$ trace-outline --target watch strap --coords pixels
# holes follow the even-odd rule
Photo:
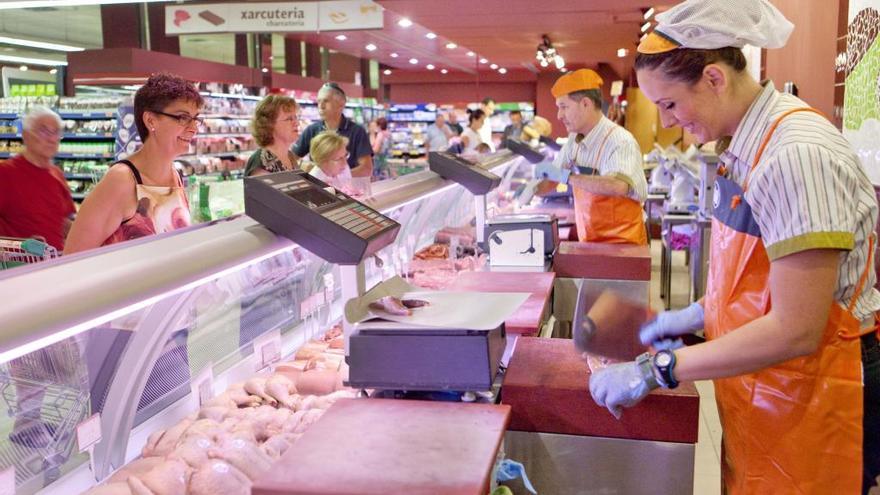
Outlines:
[[[654,372],[654,367],[651,354],[647,352],[640,355],[636,358],[636,362],[642,377],[648,386],[650,391],[661,386]]]

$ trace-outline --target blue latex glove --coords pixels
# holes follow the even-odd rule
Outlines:
[[[669,349],[676,349],[684,346],[681,336],[689,334],[693,334],[704,327],[704,310],[700,303],[696,302],[683,309],[662,312],[653,320],[644,324],[640,331],[641,344],[653,346],[656,350]]]
[[[554,166],[552,162],[548,161],[544,161],[536,165],[535,173],[535,177],[541,179],[545,179],[561,183],[567,183],[572,170],[565,168],[561,168]]]
[[[523,464],[509,459],[506,459],[501,462],[496,475],[496,481],[509,481],[517,478],[521,478],[524,486],[530,493],[537,495],[537,493],[527,476]]]
[[[589,382],[589,386],[592,397],[597,404],[605,407],[619,420],[622,415],[622,408],[634,406],[639,402],[652,390],[660,386],[653,377],[651,370],[643,371],[634,361],[612,365],[591,375]]]

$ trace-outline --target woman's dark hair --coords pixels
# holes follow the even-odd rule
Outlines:
[[[689,84],[693,84],[700,80],[704,69],[707,65],[715,63],[723,63],[733,68],[737,73],[746,70],[746,60],[741,49],[733,47],[726,47],[718,49],[698,49],[680,48],[666,52],[654,54],[645,54],[639,53],[636,58],[634,68],[638,70],[645,69],[650,70],[659,69],[669,78]]]
[[[377,117],[376,122],[377,126],[382,130],[387,130],[388,126],[388,122],[386,118],[382,117]]]
[[[472,110],[468,109],[469,120],[469,124],[471,124],[476,121],[482,118],[486,115],[484,111],[480,109]]]
[[[195,103],[200,109],[203,105],[203,99],[193,84],[177,76],[167,73],[158,73],[150,76],[144,85],[136,91],[134,102],[135,123],[141,140],[145,142],[149,136],[149,131],[143,119],[144,112],[152,110],[163,111],[169,105],[178,100],[183,100]]]

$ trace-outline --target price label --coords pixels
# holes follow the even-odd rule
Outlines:
[[[15,473],[15,467],[14,465],[0,471],[0,495],[15,495],[16,490]]]
[[[281,360],[281,339],[280,330],[274,330],[261,336],[254,340],[254,350],[257,361],[257,371],[261,370]]]
[[[210,362],[205,365],[205,367],[191,382],[191,390],[192,396],[196,398],[197,406],[200,407],[214,397],[213,388],[213,363]]]
[[[101,421],[100,413],[96,413],[79,424],[76,429],[77,440],[79,451],[83,452],[89,449],[96,444],[101,441],[102,436]]]

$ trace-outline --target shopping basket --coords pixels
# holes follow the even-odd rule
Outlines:
[[[26,264],[35,263],[60,256],[55,248],[40,240],[31,238],[25,239],[18,238],[0,237],[0,269],[7,269]]]

